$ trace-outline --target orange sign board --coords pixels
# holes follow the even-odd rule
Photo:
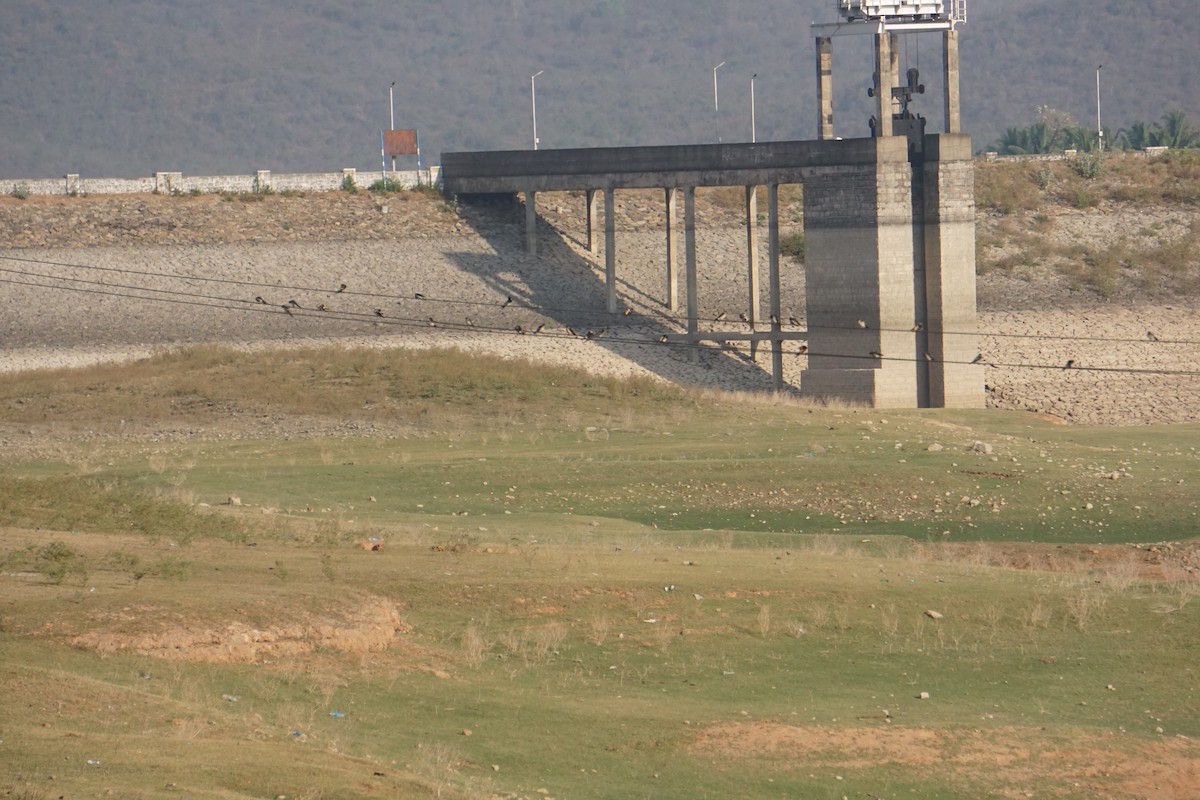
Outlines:
[[[418,155],[417,130],[399,129],[401,130],[383,130],[383,147],[385,157],[392,158],[409,155]]]

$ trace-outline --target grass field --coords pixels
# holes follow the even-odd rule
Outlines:
[[[1192,797],[1200,776],[1200,698],[1196,697],[1200,586],[1184,560],[1144,558],[1188,549],[1156,544],[1196,536],[1197,428],[1086,429],[998,412],[883,412],[709,394],[444,354],[310,352],[253,356],[203,349],[132,365],[16,376],[0,386],[0,436],[10,443],[0,471],[0,785],[10,798],[123,797],[771,798]]]

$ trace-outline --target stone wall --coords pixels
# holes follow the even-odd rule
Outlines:
[[[133,194],[140,193],[192,193],[311,192],[334,191],[344,188],[344,182],[349,178],[362,190],[386,174],[406,188],[436,182],[439,176],[437,168],[421,170],[389,172],[372,171],[360,172],[352,168],[330,173],[273,173],[268,170],[261,170],[252,175],[186,176],[180,172],[161,171],[144,178],[121,179],[115,178],[89,178],[72,173],[58,179],[0,180],[0,196]]]

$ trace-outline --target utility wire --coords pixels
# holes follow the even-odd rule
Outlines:
[[[657,320],[660,315],[637,312],[630,309],[614,312],[590,308],[534,305],[508,295],[505,301],[477,301],[440,297],[419,292],[402,295],[359,291],[342,284],[337,288],[290,285],[274,285],[244,280],[201,276],[184,273],[166,273],[87,265],[0,255],[1,260],[67,268],[133,275],[144,277],[164,278],[252,287],[269,291],[305,292],[371,298],[401,302],[411,301],[436,305],[450,305],[492,310],[498,305],[503,309],[526,310],[541,314],[570,313]],[[948,336],[983,336],[995,338],[1093,342],[1192,345],[1200,345],[1200,341],[1161,338],[1148,332],[1145,338],[1070,335],[1062,334],[1029,334],[1005,332],[940,330],[934,332]],[[803,326],[809,330],[854,330],[862,325],[848,324],[844,326],[812,325]],[[880,327],[875,330],[891,333],[917,333],[921,331],[904,328]],[[89,282],[83,279],[52,275],[40,275],[55,280]],[[0,272],[27,274],[20,271],[0,268]],[[168,292],[138,286],[139,290]],[[244,302],[234,298],[230,302]]]
[[[681,341],[680,337],[688,334],[663,334],[655,339],[638,336],[627,336],[602,329],[587,329],[581,334],[569,326],[545,331],[543,324],[527,331],[521,324],[511,328],[440,320],[430,317],[423,320],[405,317],[390,316],[381,309],[365,312],[303,307],[299,305],[275,304],[264,301],[200,295],[174,290],[163,290],[44,275],[0,268],[0,272],[84,284],[87,288],[0,277],[0,283],[94,295],[236,311],[247,311],[305,317],[328,321],[370,322],[374,324],[410,328],[432,328],[468,332],[540,337],[548,339],[589,340],[641,346],[666,346],[681,350],[699,349],[712,352],[712,348],[704,342]],[[940,363],[955,365],[985,364],[990,367],[1106,373],[1184,376],[1200,376],[1200,371],[1121,367],[1101,367],[1078,364],[1072,359],[1064,365],[988,362],[981,354],[971,361],[945,360]],[[799,349],[780,348],[783,355],[830,357],[876,362],[888,361],[913,363],[922,359],[889,357],[879,353],[864,355],[813,352],[805,345]],[[130,291],[155,293],[151,295],[129,293]]]

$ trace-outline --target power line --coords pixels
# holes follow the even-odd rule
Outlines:
[[[427,328],[517,336],[534,336],[546,339],[585,340],[637,346],[665,346],[677,349],[698,349],[711,352],[712,348],[702,342],[681,341],[679,337],[687,334],[663,334],[653,339],[640,336],[626,336],[603,329],[585,329],[582,334],[569,326],[546,331],[541,325],[529,331],[519,324],[511,328],[484,324],[460,323],[429,317],[423,320],[407,317],[390,316],[379,309],[369,312],[310,308],[225,297],[200,295],[174,290],[164,290],[45,275],[0,268],[0,272],[53,280],[86,284],[87,288],[0,278],[0,283],[94,295],[234,311],[280,314],[326,321],[369,322],[373,324],[409,328]],[[986,361],[981,355],[972,361],[945,360],[940,363],[955,365],[983,364],[995,368],[1049,370],[1063,370],[1081,372],[1128,374],[1149,374],[1167,376],[1200,376],[1200,371],[1121,367],[1090,366],[1069,361],[1064,365]],[[877,353],[862,355],[813,352],[806,346],[799,349],[780,348],[784,355],[852,359],[875,362],[890,361],[913,363],[922,359],[890,357]],[[130,292],[152,292],[150,296]]]
[[[402,295],[359,291],[342,284],[337,288],[290,285],[269,285],[261,282],[178,273],[154,272],[0,255],[1,260],[67,268],[133,275],[143,277],[165,278],[251,287],[275,291],[318,293],[404,302],[409,301],[431,304],[493,309],[498,306],[502,309],[526,310],[541,314],[560,313],[574,313],[582,315],[659,319],[661,315],[640,313],[630,309],[614,312],[592,308],[534,305],[508,294],[504,301],[478,301],[441,297],[417,291]],[[1032,339],[1042,341],[1066,341],[1179,345],[1200,345],[1200,340],[1170,339],[1159,337],[1148,331],[1145,337],[1084,336],[1060,334],[1030,334],[994,331],[967,331],[939,330],[930,332],[948,336],[978,336],[1006,339]],[[852,330],[863,326],[851,323],[844,326],[821,325],[806,325],[807,330]],[[890,333],[918,333],[922,331],[906,328],[880,327],[875,330]],[[39,276],[56,280],[90,282],[83,279],[52,275]],[[0,272],[26,274],[19,271],[0,268]],[[153,290],[146,287],[134,287],[140,290],[168,292],[170,290]],[[235,298],[229,298],[231,302],[246,302]]]

